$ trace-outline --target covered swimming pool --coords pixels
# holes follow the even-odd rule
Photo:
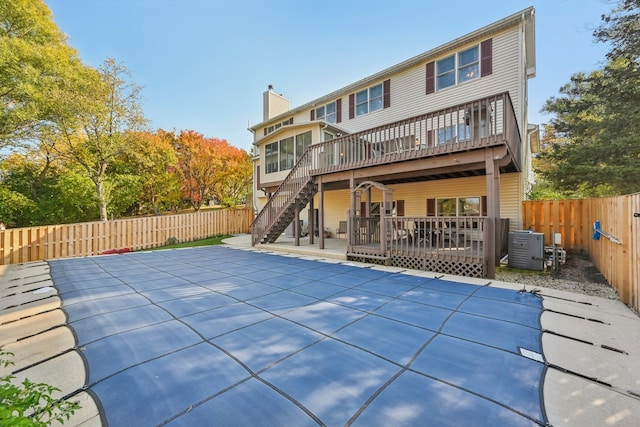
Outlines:
[[[341,262],[322,262],[306,258],[217,246],[179,250],[172,250],[50,261],[50,273],[87,368],[86,388],[98,402],[103,423],[114,426],[281,425],[497,425],[524,426],[548,424],[541,392],[546,369],[541,342],[542,299],[534,293],[442,279],[433,273],[409,274],[392,269]]]

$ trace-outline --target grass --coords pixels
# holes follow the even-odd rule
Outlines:
[[[219,236],[214,236],[204,239],[191,241],[189,242],[180,243],[158,247],[149,249],[150,250],[171,249],[182,248],[205,246],[217,245],[221,244],[223,239],[230,237],[229,235],[221,235]]]

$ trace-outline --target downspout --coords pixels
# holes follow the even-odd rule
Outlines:
[[[256,195],[257,191],[256,180],[254,179],[252,183],[253,190],[252,193],[252,206],[254,210],[254,219],[257,215],[258,209],[257,210]],[[254,141],[254,142],[251,144],[255,146],[255,132],[254,130],[250,128],[249,123],[248,124],[247,130],[252,133]],[[254,165],[254,174],[256,170]]]

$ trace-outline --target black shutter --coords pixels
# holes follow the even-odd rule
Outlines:
[[[341,123],[342,119],[342,99],[340,98],[336,100],[336,123]]]
[[[397,200],[396,203],[396,215],[399,216],[404,216],[405,214],[404,200]]]
[[[433,61],[426,64],[426,94],[431,94],[435,92],[435,64]]]
[[[390,80],[388,79],[383,82],[383,108],[389,108],[390,106]]]
[[[427,216],[436,216],[436,199],[432,198],[428,198],[426,201],[426,206]]]
[[[315,109],[312,109],[310,112],[310,120],[313,121],[315,120]]]
[[[480,47],[481,65],[480,63],[481,69],[481,78],[492,74],[492,39],[489,39],[482,42]]]
[[[355,94],[350,94],[349,97],[349,119],[354,119],[355,115]]]

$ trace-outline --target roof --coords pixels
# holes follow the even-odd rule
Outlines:
[[[263,142],[289,130],[307,127],[317,125],[327,129],[331,131],[345,135],[350,133],[348,131],[334,124],[321,120],[315,120],[311,121],[291,124],[282,126],[270,133],[253,142],[253,145],[259,145],[263,143]]]
[[[301,105],[279,115],[250,127],[254,131],[272,122],[276,122],[287,116],[301,112],[313,107],[317,104],[321,104],[351,93],[359,88],[366,86],[409,68],[436,58],[445,53],[467,44],[521,23],[525,23],[526,59],[529,77],[535,76],[536,61],[535,56],[535,43],[534,8],[529,7],[502,19],[456,39],[378,72],[328,94]]]

